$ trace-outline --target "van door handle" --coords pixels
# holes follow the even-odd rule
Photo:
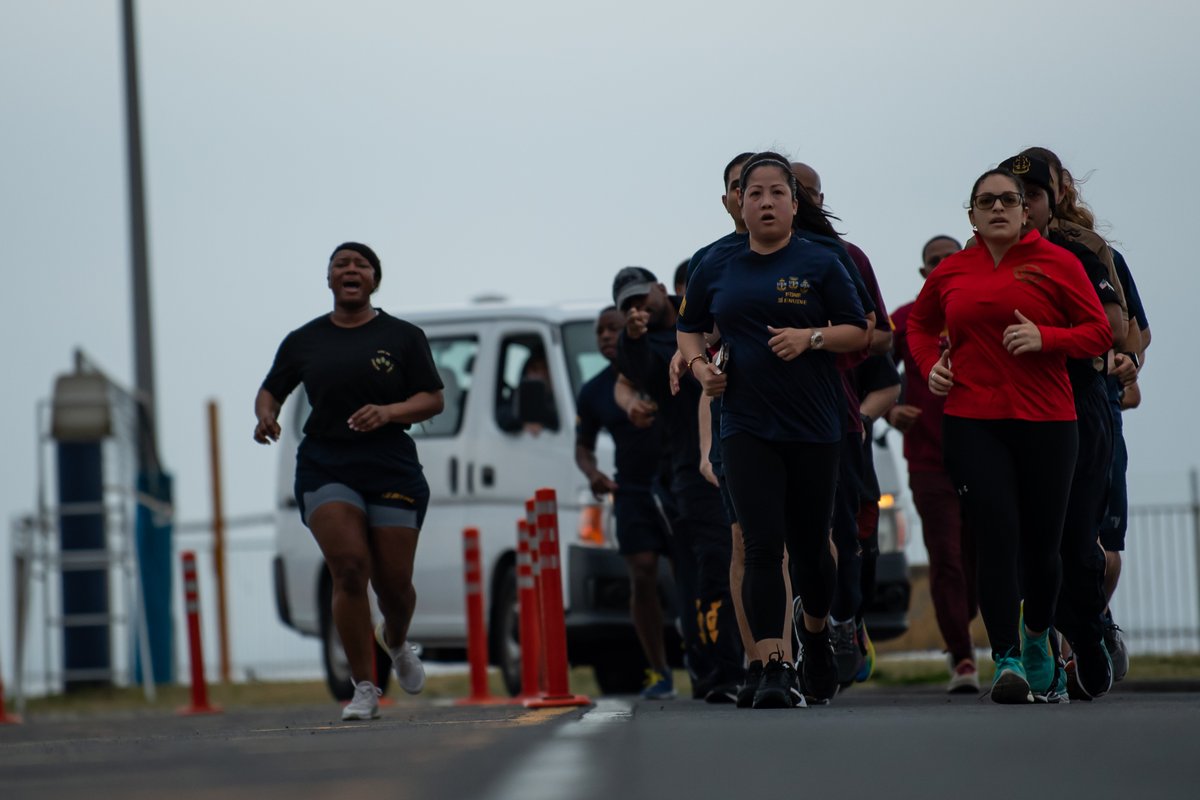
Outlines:
[[[458,458],[452,456],[449,460],[449,486],[451,495],[457,494],[458,472]]]
[[[466,467],[466,485],[468,494],[474,494],[474,463],[468,463]]]
[[[493,487],[495,483],[495,470],[491,465],[481,467],[481,482],[484,487]]]

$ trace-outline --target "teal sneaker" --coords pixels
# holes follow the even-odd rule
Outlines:
[[[672,676],[669,671],[665,674],[647,668],[644,687],[640,694],[641,698],[651,700],[664,700],[673,699],[677,696],[673,686]]]
[[[1050,704],[1069,704],[1070,702],[1067,678],[1066,663],[1062,658],[1057,658],[1055,662],[1054,675],[1051,685],[1043,697],[1035,695],[1035,702],[1042,702]]]
[[[996,703],[1007,704],[1026,704],[1034,702],[1021,657],[1012,654],[1011,650],[1003,656],[992,655],[995,662],[995,674],[990,692],[991,699]]]
[[[1041,697],[1044,701],[1047,692],[1051,689],[1055,676],[1055,662],[1050,647],[1049,636],[1050,628],[1035,636],[1031,636],[1023,621],[1020,627],[1021,659],[1029,687],[1035,698]]]

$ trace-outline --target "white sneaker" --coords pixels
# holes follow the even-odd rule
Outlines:
[[[354,696],[350,703],[344,707],[342,715],[343,721],[356,720],[367,720],[379,718],[379,698],[382,693],[375,685],[367,681],[356,683]]]
[[[415,695],[421,692],[425,684],[425,673],[423,665],[414,647],[405,641],[401,646],[394,648],[389,647],[386,642],[383,620],[375,628],[375,636],[378,643],[391,656],[395,673],[400,686],[406,693]]]

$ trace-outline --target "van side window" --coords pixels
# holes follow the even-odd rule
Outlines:
[[[467,396],[471,385],[473,369],[479,347],[478,339],[473,336],[449,336],[445,337],[432,337],[428,339],[434,361],[443,383],[444,410],[438,416],[412,427],[409,432],[412,437],[418,438],[456,435],[461,429]]]
[[[523,430],[535,435],[543,429],[559,431],[559,421],[553,394],[547,351],[541,336],[535,333],[509,335],[502,341],[495,399],[496,421],[499,428],[506,432],[515,433]]]

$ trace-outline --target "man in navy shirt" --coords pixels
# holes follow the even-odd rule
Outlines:
[[[613,305],[600,312],[596,326],[598,350],[610,363],[604,370],[583,385],[579,394],[577,408],[575,458],[596,497],[613,494],[618,547],[628,566],[631,580],[630,610],[634,626],[649,666],[643,697],[647,699],[669,699],[675,697],[670,669],[666,658],[663,631],[663,616],[658,597],[658,558],[669,551],[666,523],[655,489],[662,435],[657,419],[647,427],[636,426],[617,404],[614,395],[618,376],[615,366],[618,339],[625,322],[624,317]],[[612,479],[599,469],[595,454],[597,435],[601,429],[608,430],[615,443],[615,474]]]
[[[677,395],[671,392],[668,367],[676,351],[674,330],[678,311],[678,298],[671,297],[650,271],[640,267],[627,267],[618,272],[613,285],[614,302],[627,318],[619,340],[617,365],[621,375],[656,402],[663,417],[666,455],[670,462],[670,491],[678,512],[672,523],[678,550],[692,549],[696,571],[695,611],[700,625],[694,641],[688,642],[689,658],[703,661],[703,666],[690,665],[702,676],[708,702],[735,702],[744,675],[743,656],[729,592],[730,536],[718,490],[704,479],[699,470],[699,384],[685,376]]]

